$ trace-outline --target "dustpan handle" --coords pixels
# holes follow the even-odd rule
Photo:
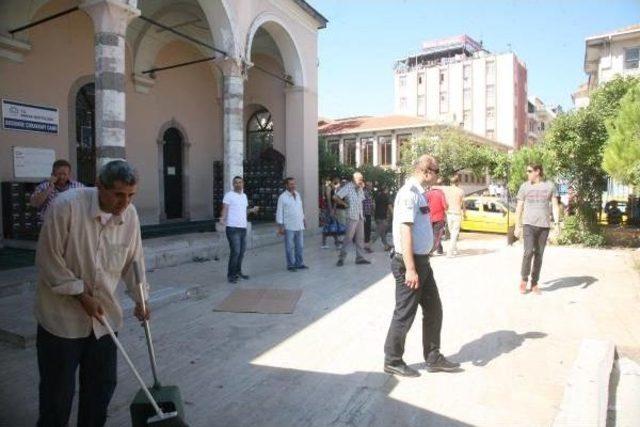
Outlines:
[[[162,411],[153,397],[149,391],[139,373],[133,364],[130,358],[121,343],[116,336],[112,328],[105,317],[102,315],[100,320],[107,330],[112,339],[117,347],[120,351],[133,373],[150,402],[154,409],[156,413],[161,419],[165,417],[165,415]]]
[[[159,388],[160,386],[157,375],[157,367],[154,347],[153,345],[152,338],[148,321],[145,319],[142,323],[144,328],[147,345],[154,382],[154,388]],[[146,312],[146,305],[144,296],[143,283],[141,277],[140,265],[136,260],[133,263],[134,274],[135,280],[138,285],[138,289],[143,312]]]

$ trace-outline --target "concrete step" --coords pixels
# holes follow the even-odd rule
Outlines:
[[[615,347],[613,343],[608,341],[589,339],[584,339],[581,344],[577,358],[573,365],[568,378],[560,411],[553,423],[553,427],[566,427],[581,426],[606,427],[609,396],[609,388],[615,353]]]
[[[640,426],[640,365],[632,360],[627,358],[622,357],[615,361],[613,372],[613,377],[615,385],[609,401],[609,426],[622,427],[635,427]]]

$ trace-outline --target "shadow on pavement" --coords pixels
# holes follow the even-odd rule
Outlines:
[[[555,279],[543,283],[547,286],[541,289],[546,292],[554,291],[565,288],[573,287],[582,286],[582,289],[586,289],[594,283],[598,281],[598,279],[594,277],[590,276],[575,276],[571,277],[567,277]]]
[[[473,256],[483,255],[496,252],[498,250],[494,249],[472,248],[474,249],[467,249],[459,250],[457,256],[456,254],[454,258],[460,257]],[[445,254],[446,256],[446,251]]]
[[[509,353],[522,345],[528,339],[538,339],[546,337],[548,334],[541,332],[528,332],[521,334],[508,330],[500,330],[486,334],[479,338],[463,345],[457,353],[450,356],[451,360],[461,363],[471,362],[475,366],[485,366],[493,360],[502,355]]]

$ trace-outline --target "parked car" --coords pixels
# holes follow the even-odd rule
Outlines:
[[[607,202],[600,213],[599,219],[599,223],[604,224],[625,224],[628,222],[627,207],[627,200],[617,199],[619,200],[614,199]],[[617,219],[609,220],[609,214],[613,208],[615,202],[619,210],[620,214]]]
[[[505,202],[496,197],[486,196],[469,196],[464,198],[465,212],[462,223],[461,229],[465,231],[475,231],[497,233],[507,234],[509,226],[514,226],[515,222],[515,211],[514,207],[508,208]]]

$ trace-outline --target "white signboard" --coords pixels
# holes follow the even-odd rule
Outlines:
[[[31,105],[3,99],[2,102],[2,124],[4,129],[28,131],[57,134],[59,125],[59,116],[57,108],[42,106]]]
[[[55,160],[55,150],[51,149],[45,149],[21,147],[13,147],[14,173],[14,178],[40,178],[50,177],[52,170],[52,166]]]

